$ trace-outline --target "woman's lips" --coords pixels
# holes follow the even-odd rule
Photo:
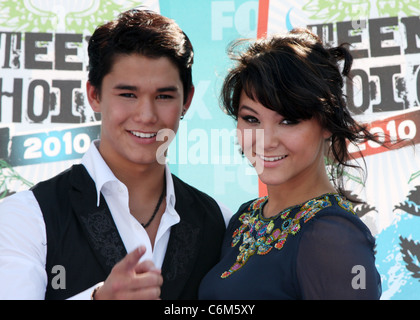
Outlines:
[[[272,162],[276,161],[281,160],[287,157],[287,155],[277,156],[266,156],[258,155],[260,159],[262,159],[264,161]]]
[[[263,165],[266,169],[267,168],[275,167],[281,163],[281,161],[285,159],[288,155],[270,156],[266,156],[258,154],[257,157],[263,161]]]

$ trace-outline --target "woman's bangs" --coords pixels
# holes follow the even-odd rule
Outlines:
[[[292,120],[299,120],[312,118],[312,108],[299,99],[297,95],[293,93],[292,88],[285,89],[281,89],[281,85],[276,81],[268,81],[262,77],[259,77],[254,74],[251,76],[249,72],[244,72],[242,79],[242,88],[247,96],[254,101],[258,102],[267,108],[276,112],[285,118]]]

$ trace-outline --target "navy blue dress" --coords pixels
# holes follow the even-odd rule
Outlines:
[[[199,299],[242,299],[379,299],[381,294],[381,280],[375,266],[374,247],[375,241],[368,228],[355,214],[350,203],[337,194],[326,194],[299,205],[291,207],[268,219],[263,217],[262,209],[267,201],[267,196],[243,204],[230,221],[223,244],[220,262],[205,276],[200,285]]]

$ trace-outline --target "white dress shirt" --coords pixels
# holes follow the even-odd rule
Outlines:
[[[47,248],[46,229],[41,210],[32,192],[28,190],[16,193],[4,199],[0,204],[0,299],[44,299],[47,283],[46,258]],[[157,268],[161,268],[163,263],[169,239],[171,227],[180,221],[180,217],[174,208],[176,201],[172,177],[168,166],[166,164],[166,209],[162,216],[153,247],[145,229],[129,212],[129,197],[127,187],[116,178],[98,151],[99,140],[95,140],[83,157],[81,162],[86,168],[95,183],[98,197],[97,201],[99,207],[99,198],[102,193],[107,203],[127,252],[130,252],[141,245],[146,246],[146,252],[140,260],[152,260]],[[232,214],[229,209],[218,203],[227,225]],[[76,299],[90,299],[92,288],[72,297]]]

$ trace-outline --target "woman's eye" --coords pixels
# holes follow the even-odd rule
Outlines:
[[[243,116],[241,117],[245,122],[252,123],[257,123],[259,122],[257,118],[252,116]]]
[[[288,125],[294,125],[300,123],[298,122],[300,121],[296,120],[285,119],[281,121],[281,124]]]

